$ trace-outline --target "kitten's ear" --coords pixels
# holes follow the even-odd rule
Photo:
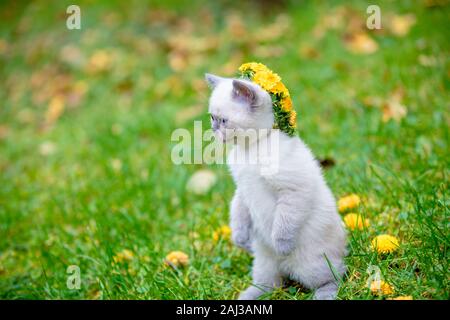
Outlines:
[[[205,79],[211,89],[214,89],[217,85],[218,83],[222,81],[223,78],[220,77],[212,74],[206,73],[205,74]]]
[[[257,97],[256,93],[252,87],[252,86],[243,81],[237,80],[233,80],[232,85],[233,83],[233,88],[232,95],[233,99],[246,103],[247,103],[251,106],[255,106]]]

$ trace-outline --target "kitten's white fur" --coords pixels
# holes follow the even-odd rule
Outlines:
[[[254,257],[252,273],[253,277],[253,284],[239,295],[240,299],[254,299],[282,284],[282,278],[290,278],[315,291],[315,299],[335,299],[338,287],[338,279],[345,273],[344,257],[346,253],[346,233],[336,209],[335,200],[323,177],[320,167],[310,150],[297,136],[291,137],[281,132],[277,137],[279,145],[279,168],[277,173],[272,175],[263,175],[259,164],[229,163],[230,170],[237,187],[231,205],[231,220],[232,238],[235,244],[253,253]],[[213,89],[210,100],[209,113],[227,120],[225,124],[216,129],[216,135],[225,141],[231,141],[229,129],[271,129],[274,119],[271,100],[268,93],[252,82],[218,77],[206,74],[206,78]],[[243,152],[256,153],[256,142],[249,145],[236,144],[227,158],[233,158],[238,154]],[[259,138],[259,143],[263,139],[275,139],[276,135],[270,133]]]

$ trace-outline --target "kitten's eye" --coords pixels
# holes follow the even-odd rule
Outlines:
[[[214,120],[214,116],[211,114],[210,113],[211,120]]]
[[[222,124],[225,124],[227,120],[225,119],[221,119]]]

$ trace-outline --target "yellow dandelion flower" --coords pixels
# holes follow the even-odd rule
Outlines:
[[[297,124],[297,114],[293,109],[290,114],[289,123],[292,127],[296,128]]]
[[[400,296],[390,299],[391,300],[413,300],[413,298],[410,294],[409,296]]]
[[[344,218],[344,222],[348,229],[352,230],[359,229],[361,230],[369,226],[369,220],[364,218],[360,215],[355,213],[348,213]]]
[[[179,266],[186,266],[189,262],[189,258],[187,254],[181,251],[172,251],[166,256],[165,261],[166,265]]]
[[[240,66],[239,69],[240,72],[244,72],[248,70],[255,72],[265,71],[269,69],[263,64],[261,63],[251,62],[249,63],[245,63]]]
[[[394,290],[394,288],[389,284],[382,280],[375,280],[371,282],[370,287],[370,292],[371,290],[372,294],[379,295],[389,295],[393,294]]]
[[[114,262],[116,263],[120,263],[126,261],[131,261],[134,257],[134,255],[132,251],[127,249],[125,249],[120,252],[117,253],[113,258]]]
[[[281,106],[282,110],[287,111],[291,111],[293,109],[291,97],[287,97],[281,100]]]
[[[346,196],[339,199],[338,204],[338,208],[339,212],[343,212],[347,210],[352,209],[356,207],[360,204],[360,198],[359,196],[355,194],[351,194],[351,195]]]
[[[280,82],[281,78],[275,73],[269,70],[262,70],[264,71],[259,71],[255,73],[252,79],[255,83],[261,86],[264,90],[269,91],[279,82]]]
[[[231,229],[229,226],[225,225],[217,229],[213,234],[213,238],[214,242],[216,242],[220,239],[222,238],[222,239],[226,240],[230,239],[231,233]]]
[[[270,92],[276,94],[282,94],[283,97],[289,97],[290,95],[289,91],[288,90],[284,84],[280,81],[272,88]]]
[[[394,251],[398,248],[399,244],[399,242],[397,238],[393,236],[385,234],[381,235],[379,235],[372,240],[371,244],[373,249],[377,251],[379,253],[390,253]]]

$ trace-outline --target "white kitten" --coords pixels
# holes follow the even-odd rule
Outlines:
[[[315,299],[335,299],[337,292],[339,279],[346,270],[343,259],[346,253],[346,233],[336,209],[335,200],[322,175],[320,167],[309,149],[297,136],[291,137],[278,130],[272,130],[274,119],[271,99],[268,93],[251,81],[225,78],[206,74],[206,80],[213,89],[208,110],[212,117],[212,126],[217,137],[226,142],[236,142],[227,160],[237,188],[231,203],[231,220],[232,238],[235,244],[254,253],[252,285],[240,294],[239,299],[255,299],[264,293],[282,285],[282,278],[289,278],[299,282],[308,288],[315,289]],[[263,142],[274,142],[277,146],[279,165],[275,174],[262,174],[261,165],[228,160],[245,153],[257,157],[258,144]],[[266,133],[247,143],[236,143],[238,137],[246,132],[237,129],[256,129]]]

